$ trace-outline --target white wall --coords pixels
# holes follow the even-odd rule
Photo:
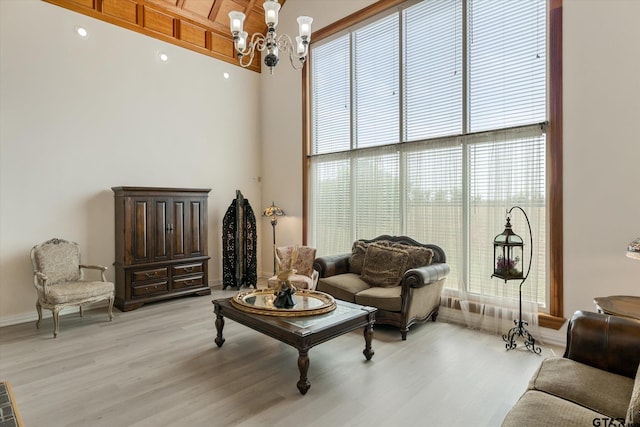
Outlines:
[[[256,209],[260,209],[261,185],[258,181],[261,166],[259,120],[259,74],[82,15],[38,0],[0,0],[0,324],[35,317],[35,295],[28,252],[32,246],[53,237],[66,238],[80,243],[84,262],[111,266],[114,260],[114,214],[112,186],[152,186],[212,188],[209,198],[209,225],[210,282],[221,282],[221,221],[238,188]],[[73,31],[76,24],[86,27],[91,35],[83,41]],[[159,63],[156,55],[161,49],[170,56],[168,64]],[[109,268],[108,277],[114,279],[114,268]],[[225,71],[232,76],[225,81],[222,76]]]
[[[593,297],[619,294],[640,295],[640,263],[624,256],[626,245],[634,238],[640,236],[640,194],[639,190],[640,142],[638,123],[640,118],[640,26],[637,22],[640,12],[640,0],[564,0],[564,280],[564,313],[567,318],[578,309],[594,310]],[[292,215],[278,222],[278,244],[298,243],[302,239],[301,158],[301,77],[284,64],[279,66],[273,76],[263,75],[264,174],[263,206],[273,199]],[[330,5],[325,0],[287,0],[278,25],[290,35],[296,31],[292,23],[298,14],[307,14],[314,17],[314,28],[319,28],[374,1],[332,1]],[[265,261],[270,251],[268,241],[270,229],[263,229],[263,251]],[[546,331],[547,338],[563,342],[564,332]]]
[[[564,222],[565,314],[569,315],[578,309],[593,309],[593,297],[619,294],[640,295],[640,262],[623,256],[629,242],[640,235],[640,133],[638,129],[640,114],[640,2],[633,0],[564,0],[564,197]]]

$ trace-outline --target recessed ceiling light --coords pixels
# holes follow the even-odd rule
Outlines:
[[[161,62],[168,62],[169,58],[167,54],[163,52],[159,52],[161,53],[158,53],[158,58],[159,58]]]
[[[88,32],[85,28],[80,26],[76,26],[74,30],[77,35],[81,38],[85,39],[88,38]]]
[[[228,72],[224,72],[223,75],[224,79],[229,79],[230,77],[229,73]]]

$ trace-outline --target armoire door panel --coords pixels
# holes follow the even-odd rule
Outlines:
[[[193,256],[198,255],[203,253],[203,233],[202,226],[203,228],[202,203],[199,201],[191,201],[190,206],[190,226],[189,230],[190,244],[190,255]]]
[[[173,251],[172,254],[174,259],[187,256],[185,248],[185,244],[186,240],[185,235],[185,203],[182,201],[173,201],[173,228],[171,232],[172,247]]]
[[[168,234],[170,230],[168,226],[167,209],[167,202],[164,200],[156,200],[155,205],[155,237],[154,241],[155,245],[154,260],[157,261],[169,258],[170,250],[169,245]]]
[[[148,221],[149,215],[148,208],[148,204],[146,200],[136,200],[134,204],[134,221],[133,228],[134,232],[133,234],[134,238],[133,245],[133,256],[134,262],[144,262],[149,261],[149,249],[150,244],[148,230]]]

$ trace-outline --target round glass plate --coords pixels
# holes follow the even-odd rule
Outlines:
[[[293,297],[297,304],[292,308],[278,308],[273,305],[275,298],[273,289],[259,289],[254,291],[241,292],[234,296],[231,300],[232,305],[241,310],[253,313],[274,316],[291,316],[291,317],[316,315],[330,312],[336,308],[336,302],[332,296],[322,292],[310,290],[297,290]]]

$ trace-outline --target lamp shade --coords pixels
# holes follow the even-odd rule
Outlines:
[[[233,35],[237,35],[243,31],[243,24],[246,17],[244,13],[236,11],[232,11],[228,14],[230,21],[230,29]]]
[[[506,282],[507,280],[524,279],[522,266],[524,265],[523,254],[524,243],[522,238],[513,232],[509,217],[506,219],[505,230],[494,238],[494,272],[491,277],[497,277],[502,279]]]
[[[627,250],[627,256],[633,259],[635,259],[640,260],[640,237],[638,237],[629,244]]]
[[[297,20],[299,27],[299,34],[302,39],[306,41],[309,41],[311,34],[311,25],[313,21],[313,18],[306,16],[298,16]]]
[[[274,27],[278,25],[278,13],[281,7],[281,5],[276,1],[270,0],[266,0],[263,4],[265,15],[265,21],[268,27]]]
[[[279,207],[274,204],[272,201],[272,205],[268,207],[263,211],[262,215],[267,217],[284,216],[285,212]]]

